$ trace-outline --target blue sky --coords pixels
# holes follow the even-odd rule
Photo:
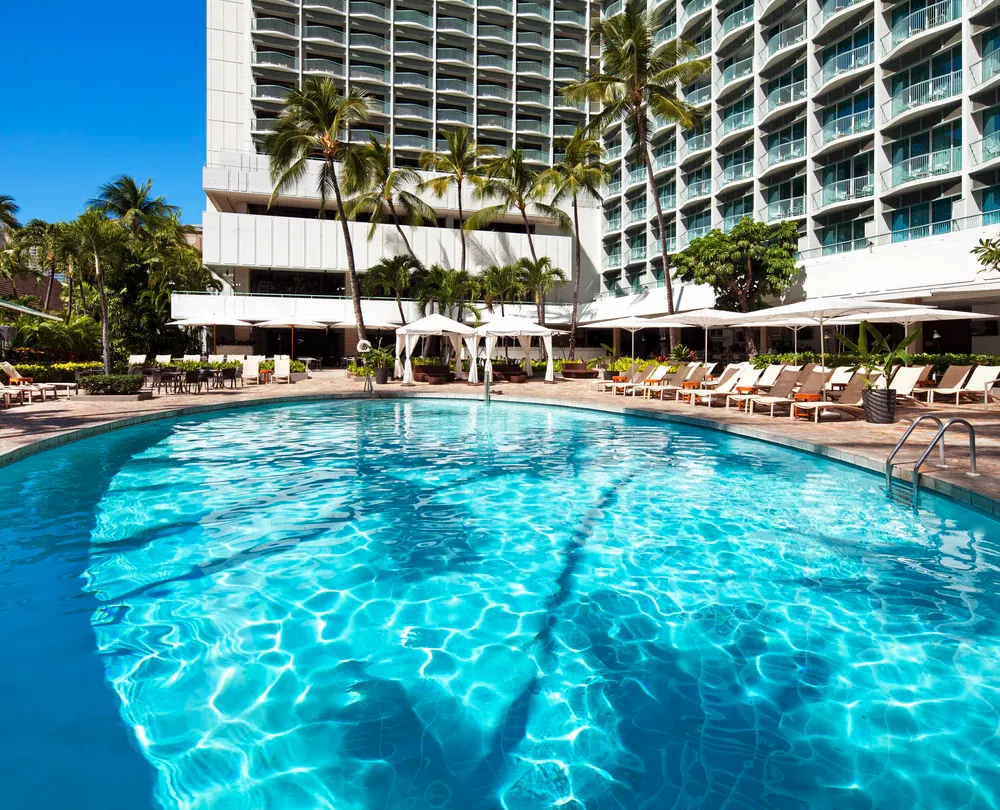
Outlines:
[[[154,189],[182,208],[185,222],[200,223],[204,200],[201,190],[201,170],[205,154],[205,0],[171,0],[167,3],[77,0],[30,0],[26,2],[2,2],[4,90],[0,91],[0,193],[14,196],[21,207],[20,218],[67,219],[77,216],[101,184],[123,173],[154,180]]]

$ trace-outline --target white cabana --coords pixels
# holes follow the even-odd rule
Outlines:
[[[475,330],[471,327],[436,313],[400,327],[396,329],[396,352],[395,375],[402,376],[403,384],[408,385],[413,383],[412,355],[420,339],[425,336],[447,336],[455,352],[456,360],[456,377],[461,375],[461,341],[465,339],[471,355],[470,363],[469,382],[474,383],[477,379],[474,347],[469,342],[474,335]],[[401,359],[405,352],[405,365]]]
[[[704,332],[704,361],[708,362],[708,330],[712,328],[737,326],[741,326],[746,317],[743,313],[712,309],[701,309],[652,319],[654,325],[663,327],[676,328],[701,327]]]
[[[632,337],[632,345],[631,356],[635,360],[635,336],[636,332],[649,328],[662,328],[659,324],[650,319],[636,316],[630,316],[609,321],[581,324],[579,328],[600,328],[604,329],[613,328],[622,329],[631,333]],[[678,324],[678,326],[689,326],[689,324]]]
[[[478,350],[478,339],[482,337],[485,341],[486,357],[485,374],[492,380],[492,353],[498,338],[505,337],[516,337],[526,356],[525,376],[532,376],[530,350],[532,337],[539,337],[543,343],[548,358],[545,376],[545,382],[554,382],[554,372],[552,342],[552,336],[561,332],[541,325],[528,319],[515,316],[505,316],[479,326],[475,331],[473,358]]]

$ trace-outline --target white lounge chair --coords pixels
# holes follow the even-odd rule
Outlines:
[[[602,392],[611,390],[614,384],[614,380],[610,379],[601,380],[597,382],[597,390]],[[633,362],[627,372],[624,375],[612,374],[612,376],[622,376],[630,381],[634,378],[638,371],[638,364]]]
[[[914,397],[914,392],[919,382],[925,374],[926,366],[912,366],[910,367],[900,367],[893,376],[889,385],[889,389],[896,391],[896,401],[905,400],[922,406],[926,404]]]
[[[775,382],[786,366],[782,364],[771,364],[764,369],[757,382],[758,389],[769,389]]]
[[[274,362],[274,371],[272,377],[273,382],[279,382],[292,383],[290,368],[290,359],[286,356],[276,356]]]
[[[154,358],[155,363],[159,365],[170,365],[172,360],[171,355],[167,354],[168,355],[156,355]]]
[[[208,355],[208,363],[220,363],[225,362],[225,355],[211,354],[213,355]]]
[[[977,366],[962,385],[949,389],[940,388],[934,389],[929,389],[929,401],[933,403],[940,397],[954,395],[956,404],[960,404],[962,395],[977,395],[981,392],[984,398],[984,406],[988,407],[989,401],[992,395],[991,390],[1000,379],[1000,367],[984,366]]]
[[[143,354],[142,355],[136,354],[130,354],[128,358],[128,368],[145,366],[147,355]]]
[[[625,381],[612,382],[606,390],[610,390],[613,396],[620,390],[623,394],[628,387],[639,383],[651,374],[656,368],[651,366],[644,368],[637,368],[631,376]]]
[[[839,391],[844,390],[854,376],[854,370],[850,367],[836,367],[826,384],[826,390],[831,391]]]
[[[702,389],[684,390],[678,393],[678,398],[688,398],[689,403],[693,406],[700,402],[705,402],[710,408],[716,399],[723,401],[738,388],[754,386],[763,371],[755,369],[751,366],[747,366],[738,373],[733,375],[728,379],[713,389]]]
[[[25,396],[27,392],[23,387],[17,386],[7,386],[0,383],[0,398],[2,398],[4,408],[9,408],[12,402],[16,399],[21,405],[25,404]]]
[[[79,388],[75,383],[35,383],[33,378],[21,375],[15,367],[7,361],[0,362],[0,367],[7,374],[11,387],[19,387],[29,392],[29,400],[32,394],[38,395],[44,402],[46,395],[51,394],[53,400],[57,398],[57,391],[61,388],[68,391]]]
[[[247,358],[242,361],[242,379],[244,385],[250,384],[259,385],[260,381],[259,361],[255,358]]]
[[[640,382],[633,384],[626,384],[626,388],[623,391],[623,395],[631,394],[633,396],[642,391],[647,387],[653,384],[661,382],[669,371],[669,367],[665,365],[658,365],[645,377]]]
[[[201,362],[201,355],[191,355],[187,354],[182,357],[184,362]]]

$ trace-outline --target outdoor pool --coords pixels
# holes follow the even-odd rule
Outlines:
[[[918,515],[887,501],[878,476],[767,444],[664,422],[537,406],[440,400],[298,404],[232,411],[129,428],[57,448],[0,470],[0,806],[25,810],[320,810],[611,808],[622,810],[705,808],[997,808],[1000,796],[1000,523],[930,495]]]

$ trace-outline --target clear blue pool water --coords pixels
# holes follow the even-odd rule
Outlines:
[[[607,808],[992,808],[1000,804],[1000,584],[997,523],[932,496],[918,516],[885,501],[879,477],[765,444],[664,423],[537,407],[425,400],[310,404],[241,411],[127,429],[47,452],[0,471],[0,807],[90,810],[320,810]]]

